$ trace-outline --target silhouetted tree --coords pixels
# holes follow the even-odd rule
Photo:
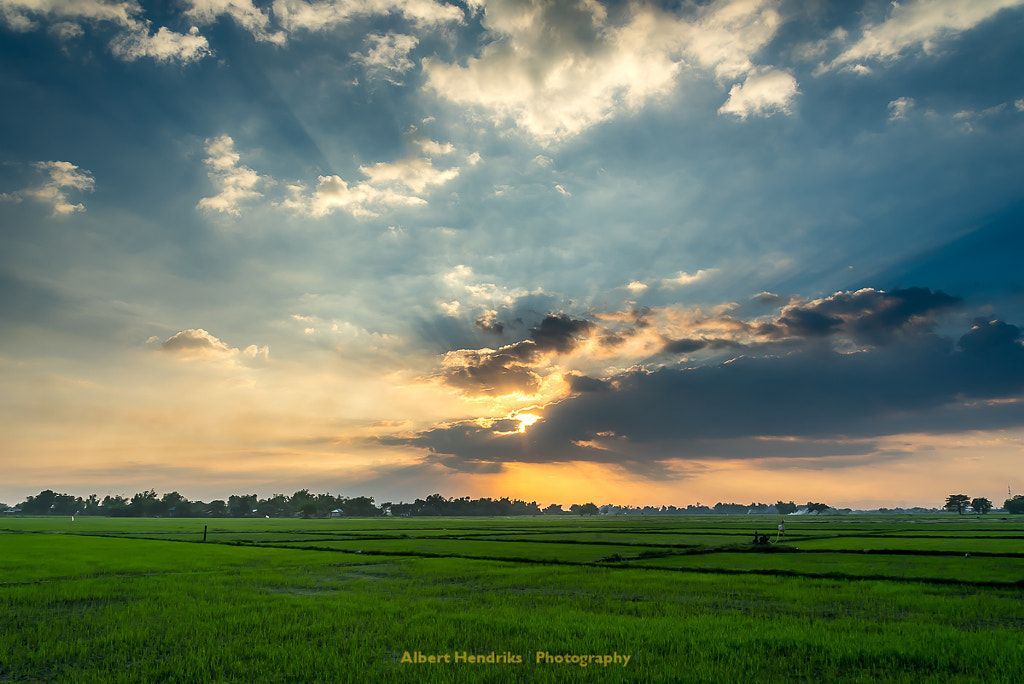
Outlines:
[[[166,494],[162,497],[161,502],[166,515],[173,517],[191,517],[192,513],[190,501],[179,493],[175,491]]]
[[[779,500],[775,505],[778,513],[784,515],[796,512],[798,506],[792,501],[786,503]]]
[[[36,496],[30,496],[19,506],[24,514],[31,515],[46,515],[50,514],[63,515],[73,515],[75,511],[75,498],[67,494],[60,494],[48,489],[42,491]]]
[[[944,507],[947,510],[956,512],[962,515],[965,508],[969,505],[971,500],[969,496],[962,494],[952,494],[947,497]]]
[[[373,497],[359,496],[361,497],[348,498],[344,499],[339,497],[338,503],[337,507],[343,509],[345,517],[376,517],[382,514],[382,510],[374,505],[374,501]]]
[[[572,504],[570,507],[570,513],[577,514],[581,516],[586,515],[597,515],[600,511],[594,503],[587,503],[585,504]]]
[[[161,503],[154,489],[151,489],[147,491],[136,493],[132,498],[128,505],[130,511],[129,515],[136,517],[145,517],[159,515],[162,508]]]
[[[982,514],[986,514],[992,509],[993,505],[991,501],[983,497],[973,498],[970,504],[972,511]]]
[[[1015,514],[1024,514],[1024,495],[1017,495],[1004,501],[1003,507],[1008,513]]]
[[[228,515],[232,517],[251,517],[258,501],[257,495],[253,494],[249,495],[231,495],[227,503]]]

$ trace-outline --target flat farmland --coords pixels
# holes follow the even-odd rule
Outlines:
[[[1017,682],[1024,666],[1024,519],[992,514],[982,517],[946,515],[788,516],[785,537],[777,538],[778,516],[297,519],[6,518],[0,521],[0,682],[472,682],[724,682]],[[772,545],[752,545],[753,532],[771,533]]]

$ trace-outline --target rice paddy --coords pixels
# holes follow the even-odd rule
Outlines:
[[[0,520],[0,682],[521,682],[822,682],[1018,682],[1024,667],[1024,519],[992,515],[980,517],[947,515],[788,517],[785,537],[768,546],[751,544],[754,531],[775,535],[776,516],[441,518],[336,520],[242,519],[12,518]]]

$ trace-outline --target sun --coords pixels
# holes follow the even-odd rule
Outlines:
[[[513,417],[520,422],[519,426],[515,431],[519,433],[525,433],[526,429],[541,419],[541,417],[533,414],[525,413],[519,413]]]

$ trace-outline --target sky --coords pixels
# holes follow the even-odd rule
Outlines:
[[[15,503],[46,488],[78,495],[177,491],[194,500],[312,490],[398,502],[429,496],[511,497],[548,504],[676,505],[814,500],[840,507],[940,506],[951,492],[1002,500],[1024,490],[1024,69],[1024,0],[789,1],[406,0],[0,0],[0,501]]]

